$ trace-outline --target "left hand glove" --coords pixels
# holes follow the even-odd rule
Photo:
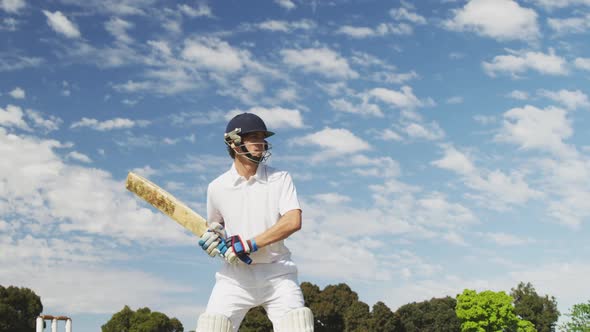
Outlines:
[[[252,264],[252,259],[248,256],[252,253],[258,250],[258,248],[254,239],[248,240],[247,241],[243,240],[241,236],[237,235],[233,235],[235,236],[228,237],[223,244],[218,247],[221,254],[226,260],[228,263],[232,264],[236,262],[236,259],[239,259],[243,262],[247,264]]]
[[[209,228],[201,237],[199,241],[199,246],[204,250],[212,257],[215,257],[219,252],[218,246],[225,241],[225,231],[222,225],[214,221],[209,227]]]

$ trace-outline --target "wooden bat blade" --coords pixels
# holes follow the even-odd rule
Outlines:
[[[177,199],[171,194],[145,178],[130,171],[126,181],[126,188],[156,208],[170,217],[182,226],[190,231],[197,236],[201,237],[208,229],[206,220],[187,206]]]

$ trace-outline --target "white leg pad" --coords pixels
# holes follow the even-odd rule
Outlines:
[[[228,317],[221,314],[208,313],[204,313],[199,316],[196,332],[232,332],[233,330],[232,324]]]
[[[306,307],[295,309],[289,312],[280,320],[279,325],[276,329],[277,332],[314,332],[314,320],[312,311]]]

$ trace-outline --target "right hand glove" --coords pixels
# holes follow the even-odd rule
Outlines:
[[[212,257],[216,256],[220,253],[218,247],[220,244],[225,242],[225,231],[223,227],[220,223],[214,222],[210,226],[208,230],[202,235],[199,241],[199,245],[206,253]]]
[[[238,259],[246,264],[252,264],[252,259],[250,258],[250,254],[258,250],[254,237],[253,239],[247,241],[243,240],[241,236],[235,235],[228,238],[226,238],[225,242],[220,244],[218,248],[222,256],[228,263],[232,264],[236,263]]]

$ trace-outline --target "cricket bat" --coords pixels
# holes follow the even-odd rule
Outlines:
[[[172,195],[147,179],[132,172],[129,172],[126,182],[126,188],[171,218],[179,224],[199,237],[200,237],[206,232],[208,228],[206,220]]]

